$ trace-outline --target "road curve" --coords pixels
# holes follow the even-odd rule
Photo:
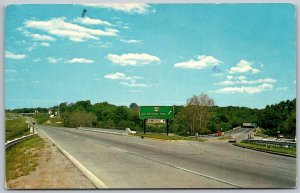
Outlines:
[[[36,127],[53,139],[55,143],[61,147],[104,183],[105,187],[112,188],[288,188],[295,187],[296,183],[296,159],[293,158],[258,152],[233,146],[225,141],[217,140],[214,142],[202,142],[204,143],[190,141],[170,142],[161,141],[157,140],[143,139],[136,137],[115,135],[85,131],[69,128],[55,128],[39,125]]]

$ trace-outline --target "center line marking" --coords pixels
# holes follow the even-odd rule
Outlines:
[[[127,153],[127,151],[114,147],[110,147],[110,148],[120,151]]]

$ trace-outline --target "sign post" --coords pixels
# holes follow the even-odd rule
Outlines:
[[[139,111],[139,117],[144,120],[144,135],[146,132],[146,120],[149,119],[165,119],[167,124],[167,136],[169,132],[169,120],[174,118],[174,106],[140,106]]]

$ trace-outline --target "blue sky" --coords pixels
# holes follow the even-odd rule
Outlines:
[[[254,108],[263,108],[267,105],[296,97],[296,69],[295,12],[293,4],[107,4],[91,5],[11,5],[6,7],[5,52],[5,104],[7,109],[27,107],[49,107],[65,102],[75,102],[79,100],[89,100],[93,103],[106,101],[118,105],[128,105],[132,102],[142,105],[184,105],[191,96],[205,93],[212,97],[218,106],[244,106]],[[82,12],[85,8],[87,11],[82,18]]]

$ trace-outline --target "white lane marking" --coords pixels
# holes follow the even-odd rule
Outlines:
[[[55,144],[58,149],[73,163],[74,163],[74,165],[78,167],[81,172],[99,189],[108,188],[108,186],[91,172],[77,160],[70,154],[61,147],[61,146],[54,142],[54,140],[42,130],[40,129],[39,129],[44,135],[48,137],[53,144]]]
[[[110,148],[120,151],[127,153],[127,151],[114,147],[111,146]]]
[[[175,168],[188,172],[198,175],[211,179],[221,182],[234,186],[241,188],[242,188],[241,186],[234,184],[230,182],[225,181],[214,177],[203,174],[190,170],[180,167],[176,166],[174,166]]]

